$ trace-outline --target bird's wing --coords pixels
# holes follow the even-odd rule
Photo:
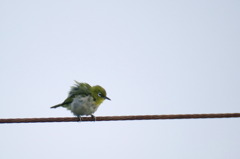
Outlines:
[[[74,98],[74,96],[69,96],[68,98],[64,100],[64,102],[60,105],[66,105],[72,103],[72,102]]]
[[[80,83],[76,81],[75,80],[76,84],[75,85],[71,87],[71,89],[69,93],[69,97],[79,95],[86,96],[91,94],[90,90],[91,88],[91,86],[89,84],[85,83]]]
[[[61,103],[51,107],[51,108],[55,108],[60,107],[60,106],[65,107],[69,109],[69,104],[72,103],[73,100],[77,95],[86,96],[90,95],[92,93],[90,92],[91,86],[89,84],[85,83],[80,83],[76,81],[75,80],[76,84],[73,86],[72,86],[67,99],[63,100],[65,101]]]

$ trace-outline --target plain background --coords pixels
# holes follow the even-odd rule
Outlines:
[[[180,1],[170,0],[157,1],[151,0],[118,0],[114,1],[106,0],[99,1],[95,0],[86,1],[70,0],[38,0],[34,1],[28,0],[12,1],[0,0],[0,75],[1,105],[0,118],[63,117],[73,117],[72,113],[64,108],[50,109],[50,106],[60,103],[66,98],[70,87],[74,84],[74,80],[104,87],[112,101],[105,101],[95,114],[96,116],[162,114],[213,113],[235,113],[240,112],[240,31],[240,0],[210,0],[196,1],[184,0]],[[111,159],[133,158],[144,159],[148,158],[187,159],[239,159],[240,136],[239,119],[229,119],[168,120],[146,121],[92,122],[84,123],[48,123],[26,124],[0,124],[0,159],[24,158],[29,159],[56,158],[60,159],[69,158],[96,158]]]

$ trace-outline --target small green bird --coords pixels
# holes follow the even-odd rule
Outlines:
[[[106,92],[105,89],[98,85],[94,86],[90,86],[89,84],[85,83],[79,83],[78,81],[74,81],[77,83],[75,85],[71,87],[68,97],[64,102],[53,106],[50,108],[56,108],[61,106],[66,108],[68,109],[81,120],[81,116],[84,115],[91,115],[94,120],[96,120],[95,116],[93,115],[96,111],[101,103],[106,99],[110,100],[111,99],[106,96]]]

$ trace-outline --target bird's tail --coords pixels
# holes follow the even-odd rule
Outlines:
[[[56,108],[62,106],[62,104],[58,104],[56,105],[55,105],[49,108]]]

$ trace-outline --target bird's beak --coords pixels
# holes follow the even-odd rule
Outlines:
[[[106,98],[104,99],[111,100],[111,99],[107,97],[103,97]]]

